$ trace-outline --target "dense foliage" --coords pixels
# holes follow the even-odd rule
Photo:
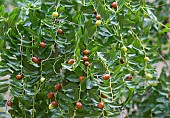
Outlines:
[[[140,117],[170,116],[169,109],[169,101],[167,97],[169,89],[168,86],[168,78],[163,72],[159,79],[156,78],[157,74],[152,65],[158,62],[160,54],[166,59],[170,58],[166,55],[162,54],[161,49],[162,43],[167,44],[167,38],[162,39],[161,37],[166,37],[166,32],[170,31],[170,25],[161,23],[161,17],[157,19],[152,10],[151,6],[146,4],[145,0],[136,1],[126,0],[117,0],[117,7],[113,0],[72,0],[68,1],[52,0],[45,0],[33,2],[31,0],[26,2],[19,2],[21,7],[16,8],[10,13],[6,13],[3,6],[0,7],[0,47],[2,60],[0,63],[0,76],[10,75],[11,79],[0,80],[0,94],[9,90],[13,97],[0,103],[1,107],[7,105],[13,107],[8,111],[12,117],[33,117],[37,118],[50,117],[74,117],[78,118],[85,117],[118,117],[126,109],[130,111],[136,104],[138,108],[137,112]],[[128,115],[135,117],[135,111]],[[157,8],[161,13],[164,9]],[[162,4],[161,1],[156,4]],[[166,115],[162,116],[165,112],[166,110]],[[2,115],[6,113],[1,112]]]
[[[148,4],[148,5],[152,10],[156,16],[159,21],[159,26],[157,23],[150,29],[151,33],[148,38],[151,39],[151,43],[152,45],[156,45],[160,48],[157,51],[159,55],[157,58],[158,60],[154,63],[158,63],[159,61],[164,63],[164,67],[162,71],[160,76],[158,76],[157,81],[158,79],[156,86],[145,92],[145,94],[138,95],[134,95],[134,96],[129,107],[129,117],[133,117],[137,116],[144,117],[165,118],[170,117],[170,100],[169,102],[170,94],[170,86],[169,88],[170,80],[170,66],[168,60],[170,60],[170,45],[169,40],[170,38],[167,32],[170,32],[170,30],[165,26],[170,27],[170,22],[169,24],[170,18],[170,3],[168,4],[166,0],[157,0],[153,3]],[[157,64],[158,68],[162,66],[159,64]]]

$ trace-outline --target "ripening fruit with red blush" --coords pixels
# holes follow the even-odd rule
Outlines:
[[[117,7],[117,2],[113,2],[111,5],[112,8],[116,9]]]
[[[84,76],[80,76],[79,79],[81,82],[84,78]]]
[[[94,15],[98,14],[97,13],[96,10],[93,11]]]
[[[88,61],[88,57],[85,55],[83,58],[84,61]]]
[[[53,92],[49,92],[47,96],[49,100],[50,99],[54,97],[54,93]]]
[[[76,106],[78,109],[82,109],[82,103],[80,102],[76,102]]]
[[[51,104],[54,108],[55,107],[59,104],[55,101],[52,101]]]
[[[130,75],[126,77],[126,81],[127,80],[131,81],[132,80],[132,76]]]
[[[61,88],[61,84],[56,84],[54,88],[56,89],[54,90],[60,90]]]
[[[120,63],[123,64],[124,64],[124,60],[122,59],[120,59]]]
[[[89,66],[91,64],[87,61],[84,62],[85,66]]]
[[[38,58],[36,57],[32,57],[32,61],[35,63],[39,62],[38,61]]]
[[[70,59],[68,62],[68,64],[73,64],[75,62],[74,59]]]
[[[11,107],[12,106],[12,102],[10,101],[8,101],[7,104],[7,106]]]
[[[16,77],[17,80],[21,80],[22,79],[22,75],[20,74],[19,73]]]
[[[40,42],[40,46],[41,48],[45,48],[45,43],[44,42]]]
[[[84,53],[86,55],[90,54],[89,53],[89,50],[84,50],[83,54]]]
[[[38,64],[41,63],[41,59],[40,58],[36,58],[38,59],[36,63]]]
[[[108,80],[110,77],[110,75],[108,74],[104,74],[103,77],[104,80]]]
[[[104,107],[104,102],[100,102],[99,104],[98,102],[98,107],[99,109],[103,109]]]
[[[101,93],[101,97],[103,98],[107,98],[107,96],[105,94]]]
[[[62,29],[58,29],[57,32],[59,34],[63,34],[63,33]]]
[[[97,15],[96,18],[98,20],[102,19],[101,18],[100,15]]]

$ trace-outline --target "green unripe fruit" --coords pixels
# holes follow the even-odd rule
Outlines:
[[[96,23],[97,26],[100,26],[102,21],[101,20],[97,20]]]
[[[52,103],[51,105],[50,103],[48,107],[50,111],[52,109],[53,109]]]
[[[127,48],[124,46],[123,45],[122,50],[125,52],[127,52]]]
[[[58,16],[58,12],[53,12],[52,16],[55,18],[59,17]]]
[[[146,74],[146,78],[151,79],[152,79],[152,75],[148,73]]]
[[[145,57],[144,60],[146,62],[150,61],[149,60],[149,57]]]
[[[45,80],[45,78],[43,76],[40,80],[40,82],[44,82]]]

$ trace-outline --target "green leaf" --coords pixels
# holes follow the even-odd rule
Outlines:
[[[75,102],[78,101],[79,97],[79,89],[76,89],[74,93],[74,98]]]
[[[93,26],[92,19],[89,19],[85,24],[85,28],[87,29]]]
[[[4,45],[4,40],[2,38],[0,41],[0,50],[1,52]]]
[[[72,82],[79,82],[79,77],[73,74],[69,76],[66,78],[66,79]]]
[[[95,94],[95,91],[94,90],[90,90],[88,91],[90,99],[94,102],[96,103],[101,102],[99,100],[99,96]]]
[[[74,89],[78,88],[78,84],[74,83],[70,83],[62,87],[62,90],[66,92],[74,91]]]
[[[94,5],[90,5],[88,6],[82,6],[81,8],[81,12],[89,14],[92,14],[94,9],[93,6]]]
[[[98,0],[96,1],[97,3],[96,2],[97,8],[96,7],[98,14],[100,14],[102,18],[106,21],[108,20],[110,16],[110,12],[106,9],[102,2],[103,1]]]
[[[93,26],[87,29],[88,31],[88,36],[89,38],[92,37],[95,32],[96,32],[97,26]]]
[[[64,68],[65,69],[70,70],[68,71],[73,71],[72,68],[73,67],[66,64],[61,64]]]
[[[54,42],[56,39],[56,37],[53,30],[51,28],[50,30],[50,34]]]
[[[84,32],[83,40],[85,44],[88,44],[88,34],[89,34],[87,29],[85,29],[85,34]]]
[[[129,102],[133,95],[133,90],[129,89],[128,94],[128,96],[125,101],[124,104],[125,105]]]
[[[166,32],[170,32],[170,28],[165,28],[161,30],[160,34],[162,34]]]
[[[86,83],[88,82],[86,82],[88,78],[83,78],[83,79],[80,84],[81,86],[81,90],[84,91],[86,90]]]

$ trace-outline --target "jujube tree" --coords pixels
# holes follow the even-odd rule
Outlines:
[[[111,1],[113,0],[88,0],[84,1],[76,0],[66,1],[54,0],[56,1],[49,0],[48,2],[44,1],[38,2],[26,2],[23,7],[14,9],[10,14],[4,13],[2,5],[0,10],[2,21],[1,19],[2,35],[1,44],[3,44],[2,51],[2,61],[0,64],[1,71],[0,75],[3,76],[7,74],[11,75],[10,80],[2,80],[11,82],[3,87],[3,93],[9,89],[13,97],[6,105],[13,107],[9,111],[12,117],[99,117],[115,117],[120,115],[122,108],[126,108],[134,94],[141,94],[148,90],[156,81],[156,73],[152,65],[158,54],[152,53],[158,48],[155,46],[151,46],[148,36],[150,33],[150,28],[154,26],[154,22],[147,23],[147,19],[155,21],[155,18],[147,7],[144,0],[139,1],[123,0]]]

